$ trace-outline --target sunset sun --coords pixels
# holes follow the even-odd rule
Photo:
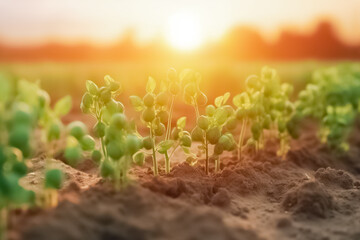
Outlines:
[[[181,12],[183,13],[178,13],[171,16],[168,22],[166,33],[167,40],[171,46],[177,49],[182,50],[193,50],[200,46],[203,41],[203,37],[200,24],[198,20],[193,14],[187,13]]]

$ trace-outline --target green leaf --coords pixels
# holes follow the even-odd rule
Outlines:
[[[162,154],[164,154],[173,146],[174,142],[173,140],[165,140],[167,141],[163,141],[159,143],[157,147],[157,151]]]
[[[156,87],[156,81],[150,76],[149,75],[148,81],[146,87],[146,92],[149,93],[153,93]]]
[[[217,107],[221,107],[223,102],[224,97],[222,96],[220,96],[216,98],[215,101],[215,106]]]
[[[68,114],[72,107],[72,99],[70,95],[64,97],[58,101],[57,102],[54,107],[54,112],[57,117],[60,117],[65,115]]]
[[[230,97],[230,93],[228,92],[226,92],[223,97],[223,100],[222,105],[223,105],[227,102]]]
[[[91,80],[87,80],[86,83],[86,88],[89,93],[93,95],[97,95],[98,94],[98,90],[99,90],[97,85],[93,82]]]
[[[145,160],[145,154],[142,152],[137,152],[133,157],[133,161],[136,165],[141,166],[144,164]]]
[[[135,111],[139,111],[138,112],[143,110],[144,109],[144,105],[143,101],[140,97],[133,95],[134,96],[130,96],[130,100],[133,107],[134,107]]]
[[[104,79],[107,85],[111,84],[110,83],[115,81],[110,75],[106,75],[105,74]]]
[[[180,129],[184,129],[186,124],[186,117],[182,117],[178,119],[177,122],[177,127]]]
[[[241,99],[241,94],[239,94],[233,97],[233,103],[236,107],[240,108],[242,106]]]
[[[215,113],[214,116],[216,122],[221,125],[226,122],[228,113],[227,113],[226,109],[222,108],[218,108]]]

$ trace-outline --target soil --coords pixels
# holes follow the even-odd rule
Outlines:
[[[44,210],[38,209],[15,211],[10,223],[10,238],[18,240],[75,240],[80,239],[93,240],[124,239],[155,240],[237,239],[251,240],[264,239],[272,240],[285,239],[307,239],[322,240],[343,239],[356,240],[360,239],[360,146],[359,130],[355,130],[350,139],[351,147],[349,152],[340,154],[329,149],[317,140],[313,124],[304,127],[304,135],[291,143],[292,147],[285,161],[275,155],[276,142],[268,141],[266,151],[261,151],[256,155],[248,151],[240,163],[229,153],[222,156],[221,172],[205,176],[203,160],[192,166],[182,161],[182,155],[178,152],[172,160],[172,172],[166,176],[162,170],[159,177],[153,177],[151,173],[151,161],[149,158],[144,168],[136,167],[130,171],[134,181],[126,188],[120,191],[114,191],[111,185],[98,177],[95,165],[88,161],[83,163],[76,170],[59,160],[52,160],[65,171],[67,178],[66,184],[60,194],[60,203],[56,208]],[[41,167],[36,167],[40,158],[32,160],[34,166],[24,181],[27,187],[37,191],[41,190]]]

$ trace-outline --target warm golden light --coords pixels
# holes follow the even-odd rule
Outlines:
[[[178,13],[170,17],[168,24],[168,28],[166,32],[166,36],[167,40],[171,46],[180,50],[192,50],[200,46],[203,41],[203,37],[200,24],[198,20],[195,16],[189,13],[181,12],[183,13]]]

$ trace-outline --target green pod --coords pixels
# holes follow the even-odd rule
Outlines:
[[[98,150],[93,150],[92,155],[91,153],[91,158],[95,163],[99,164],[101,161],[102,157],[102,153]]]
[[[153,121],[155,118],[155,112],[153,108],[146,108],[142,113],[142,119],[146,122],[148,123]]]
[[[234,117],[230,117],[226,123],[226,128],[227,130],[232,131],[232,130],[236,129],[237,125],[237,119]]]
[[[155,102],[155,98],[153,94],[151,93],[147,93],[143,98],[143,102],[145,106],[149,108],[153,107]]]
[[[85,135],[81,138],[80,142],[81,148],[85,151],[93,150],[95,147],[95,140],[89,135]]]
[[[192,131],[191,133],[191,137],[193,141],[197,141],[202,142],[204,139],[204,132],[200,127],[196,126]]]
[[[71,122],[68,126],[69,134],[79,140],[86,134],[87,134],[87,129],[84,123],[83,123],[79,121],[73,121],[75,122]]]
[[[143,140],[143,146],[146,150],[150,150],[152,149],[154,145],[153,140],[150,136],[146,136],[148,137],[144,137]]]
[[[169,115],[167,111],[161,111],[159,112],[158,112],[157,116],[159,119],[161,123],[166,124],[168,120]]]
[[[97,122],[96,125],[95,125],[93,130],[95,137],[100,138],[104,137],[105,135],[106,125],[102,122]]]
[[[62,126],[61,122],[55,122],[51,124],[47,132],[47,140],[50,141],[56,140],[60,139],[61,132],[61,128]]]
[[[136,136],[131,134],[127,136],[126,141],[126,149],[129,155],[133,155],[134,154],[142,148],[143,146],[142,141]]]
[[[61,170],[57,169],[52,169],[45,172],[45,188],[48,189],[59,189],[62,187],[63,179],[63,173]]]
[[[214,154],[217,155],[221,155],[223,153],[224,149],[223,145],[219,143],[217,143],[214,148]]]
[[[110,123],[110,127],[114,129],[121,130],[125,129],[127,125],[127,120],[125,115],[121,113],[115,113],[111,118]]]
[[[204,130],[207,130],[209,126],[209,120],[207,116],[202,115],[198,118],[197,122],[197,126]]]
[[[123,156],[124,156],[126,151],[125,146],[125,144],[123,143],[118,142],[114,141],[109,141],[111,142],[107,143],[106,147],[108,155],[114,160],[118,160]]]
[[[213,105],[208,105],[205,109],[206,115],[210,117],[211,117],[215,114],[216,110],[215,106]]]
[[[82,150],[79,146],[76,146],[72,147],[66,147],[64,155],[66,160],[67,160],[70,165],[75,166],[82,158]]]
[[[218,127],[214,127],[207,130],[206,135],[207,140],[212,144],[214,145],[215,144],[218,142],[221,136],[221,132],[219,128]]]
[[[160,106],[165,106],[167,105],[169,96],[167,92],[164,91],[160,93],[156,96],[156,104]]]
[[[114,175],[115,171],[113,166],[109,160],[104,160],[101,165],[100,168],[100,175],[104,178],[112,178]]]
[[[191,147],[192,140],[190,136],[188,135],[183,135],[180,140],[180,145],[184,147]]]

